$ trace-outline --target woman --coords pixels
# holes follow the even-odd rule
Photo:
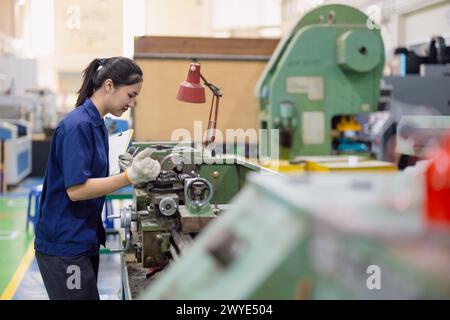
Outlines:
[[[63,119],[55,130],[44,181],[39,213],[40,217],[36,229],[35,248],[38,265],[48,294],[50,299],[99,299],[97,284],[100,244],[105,246],[105,233],[101,219],[101,215],[106,195],[131,183],[135,184],[154,180],[160,172],[160,164],[150,158],[150,148],[138,153],[124,173],[109,177],[108,148],[108,132],[102,117],[109,113],[120,117],[127,109],[135,106],[135,98],[140,92],[143,80],[142,70],[134,61],[123,57],[114,57],[107,59],[94,59],[85,70],[76,108]]]

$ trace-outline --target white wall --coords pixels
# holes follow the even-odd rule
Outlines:
[[[131,1],[123,0],[123,55],[128,57],[132,57],[134,53],[134,36],[141,36],[145,35],[146,31],[146,0],[135,0]]]
[[[277,37],[281,36],[281,0],[213,0],[212,13],[212,21],[213,35],[227,35],[232,36],[246,33],[250,36],[255,37]]]
[[[281,34],[280,28],[281,20],[281,0],[163,0],[146,0],[146,34],[156,36],[183,36],[206,37],[216,36],[219,37],[279,37]]]
[[[402,41],[406,45],[411,45],[423,42],[428,42],[431,37],[437,35],[450,36],[450,1],[444,1],[435,5],[404,15],[402,26],[404,35]]]
[[[81,75],[81,71],[93,58],[117,55],[133,56],[134,36],[150,35],[169,36],[202,36],[206,37],[226,35],[231,36],[275,36],[280,33],[276,25],[280,23],[279,4],[280,0],[248,0],[244,1],[228,0],[25,0],[20,7],[15,0],[0,0],[0,32],[7,35],[8,52],[20,57],[36,59],[38,68],[38,85],[57,90],[61,87],[72,87],[73,83],[65,85],[59,78],[60,73]],[[0,35],[0,47],[5,53],[6,43],[5,36]]]
[[[156,36],[210,36],[212,30],[211,1],[205,0],[146,0],[146,34]]]

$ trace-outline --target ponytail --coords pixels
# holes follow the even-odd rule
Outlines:
[[[99,65],[100,59],[94,59],[88,66],[88,67],[83,70],[83,82],[81,87],[77,93],[78,93],[78,98],[76,104],[76,106],[82,105],[84,101],[93,94],[94,90],[96,89],[94,85],[94,77],[95,73],[99,67]]]
[[[106,59],[94,59],[83,72],[83,82],[81,87],[78,92],[78,97],[76,106],[83,104],[85,100],[93,95],[94,91],[101,87],[104,81],[111,78],[115,87],[135,84],[143,81],[143,74],[141,68],[136,63],[136,62],[128,58],[122,57],[113,57]]]

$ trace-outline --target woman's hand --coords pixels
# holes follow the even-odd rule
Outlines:
[[[79,201],[92,199],[103,196],[122,188],[131,183],[133,184],[137,184],[154,180],[159,175],[161,168],[159,162],[149,158],[153,151],[152,149],[148,148],[138,154],[135,158],[131,160],[130,166],[126,166],[129,164],[124,161],[125,169],[125,173],[102,178],[90,178],[83,184],[72,186],[66,190],[71,201]]]
[[[154,150],[147,148],[139,153],[132,161],[131,166],[126,169],[125,173],[129,181],[133,184],[137,184],[151,181],[156,179],[160,172],[161,168],[159,162],[150,158],[150,157]]]

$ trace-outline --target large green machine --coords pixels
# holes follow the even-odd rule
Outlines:
[[[306,14],[279,44],[269,62],[257,86],[256,92],[260,106],[260,126],[270,134],[271,129],[279,129],[280,139],[280,153],[283,158],[290,159],[304,155],[326,155],[353,152],[366,152],[368,148],[359,136],[361,125],[354,116],[377,111],[380,88],[380,80],[384,63],[384,47],[379,29],[367,27],[372,25],[367,15],[357,9],[342,5],[325,5]],[[271,149],[271,140],[268,136],[266,142]]]
[[[163,269],[173,260],[179,258],[195,238],[209,223],[228,211],[230,207],[228,203],[240,190],[244,185],[246,176],[250,171],[270,171],[233,156],[222,156],[210,157],[184,143],[157,142],[133,143],[137,153],[145,148],[149,148],[153,150],[151,157],[160,163],[161,171],[158,177],[153,181],[136,185],[133,189],[133,201],[130,206],[122,208],[119,215],[112,217],[120,219],[124,246],[120,248],[109,249],[109,252],[122,252],[123,268],[124,298],[133,298],[143,290],[155,274]]]

